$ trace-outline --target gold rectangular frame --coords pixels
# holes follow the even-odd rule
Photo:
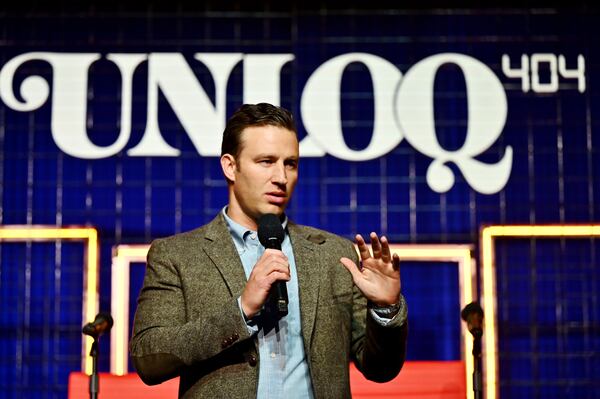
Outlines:
[[[64,227],[33,225],[4,225],[0,227],[0,242],[41,242],[61,240],[67,240],[84,241],[86,246],[84,266],[84,290],[83,295],[82,318],[84,322],[93,321],[99,309],[98,275],[99,271],[99,256],[98,258],[99,247],[97,229],[89,227]],[[91,374],[92,370],[92,359],[89,354],[94,339],[82,335],[82,368],[87,374]]]
[[[467,304],[472,302],[476,295],[475,276],[475,260],[472,256],[472,245],[464,244],[390,244],[391,252],[399,255],[401,261],[406,260],[436,262],[456,262],[458,267],[459,281],[459,291],[460,309],[464,308]],[[473,341],[468,331],[465,323],[461,323],[461,355],[462,359],[465,363],[466,394],[468,399],[474,399],[473,383],[472,376],[474,368],[474,363],[472,355]]]
[[[483,350],[486,398],[490,399],[498,397],[498,365],[496,329],[497,323],[496,309],[497,305],[495,256],[494,243],[497,238],[567,238],[600,237],[600,225],[495,225],[486,227],[481,230],[481,247],[482,287],[481,296],[485,317],[485,322]]]

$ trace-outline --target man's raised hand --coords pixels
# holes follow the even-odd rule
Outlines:
[[[360,290],[367,299],[377,306],[388,306],[398,303],[400,295],[401,285],[399,265],[400,260],[397,254],[391,254],[387,238],[383,235],[380,240],[376,233],[372,232],[370,236],[373,253],[371,253],[363,237],[359,234],[355,237],[361,259],[362,267],[360,268],[350,259],[344,257],[340,259],[341,263],[349,270],[352,275],[354,283]]]

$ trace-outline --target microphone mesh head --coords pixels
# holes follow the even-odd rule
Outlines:
[[[112,327],[114,323],[113,319],[110,314],[111,313],[105,312],[101,312],[97,315],[96,320],[98,320],[100,322],[106,322],[108,326],[108,329],[112,328]]]
[[[273,240],[277,240],[280,244],[283,241],[285,233],[280,220],[275,214],[266,214],[261,216],[258,222],[258,235],[260,243],[265,247],[269,247],[269,242]]]
[[[478,302],[472,302],[465,306],[461,313],[461,317],[464,321],[468,321],[469,317],[473,314],[476,314],[483,318],[483,310],[479,304]]]

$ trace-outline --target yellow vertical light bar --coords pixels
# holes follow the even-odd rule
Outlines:
[[[84,271],[84,291],[82,294],[83,299],[82,312],[83,324],[93,320],[99,308],[98,293],[98,274],[99,270],[98,245],[98,238],[96,229],[90,227],[84,228],[72,227],[39,226],[33,225],[6,225],[0,227],[0,240],[20,242],[27,241],[48,241],[61,239],[76,240],[81,240],[85,241]],[[92,339],[88,337],[82,337],[82,367],[86,373],[91,374],[92,368],[91,358],[89,356],[89,352],[91,348]]]
[[[114,325],[111,331],[111,357],[110,361],[111,373],[118,375],[124,375],[127,371],[127,328],[129,317],[129,305],[128,301],[129,295],[129,262],[121,256],[114,256],[111,271],[112,275],[111,292],[111,306]]]
[[[87,237],[87,251],[86,271],[84,274],[86,281],[84,286],[86,291],[84,307],[85,307],[85,321],[93,321],[99,310],[98,273],[99,275],[98,260],[98,244],[97,231],[94,229],[86,229]],[[93,341],[92,337],[85,336],[85,371],[88,375],[92,373],[92,357],[89,355]]]
[[[130,285],[130,266],[132,262],[145,262],[150,245],[120,245],[113,248],[112,274],[111,291],[111,306],[114,323],[111,333],[110,372],[116,375],[124,375],[128,373],[128,348],[129,326],[129,307]]]
[[[496,301],[495,270],[493,246],[493,228],[483,228],[481,242],[482,250],[482,299],[485,318],[484,339],[484,365],[486,398],[491,399],[497,397],[497,372],[496,368],[497,364],[496,321],[495,303]]]
[[[459,288],[459,300],[461,309],[473,300],[475,293],[474,281],[475,277],[475,260],[471,255],[471,246],[467,244],[396,244],[390,245],[392,253],[397,253],[401,260],[449,262],[455,262],[458,264]],[[473,342],[472,338],[466,327],[465,323],[461,323],[461,338],[462,358],[465,363],[465,371],[466,391],[467,399],[474,399],[473,384],[472,376],[474,369],[474,361],[472,356]]]
[[[461,303],[459,308],[463,309],[468,304],[472,302],[474,297],[474,291],[473,280],[475,276],[474,259],[472,259],[470,250],[464,250],[459,265]],[[465,372],[467,396],[468,399],[474,399],[473,382],[472,376],[474,368],[474,360],[472,355],[473,345],[473,340],[464,323],[461,322],[461,332],[463,351],[463,356],[465,363]]]

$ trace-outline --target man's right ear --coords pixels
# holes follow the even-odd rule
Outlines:
[[[234,182],[235,180],[236,161],[234,157],[230,154],[225,154],[221,156],[220,161],[223,172],[225,176],[229,181]]]

